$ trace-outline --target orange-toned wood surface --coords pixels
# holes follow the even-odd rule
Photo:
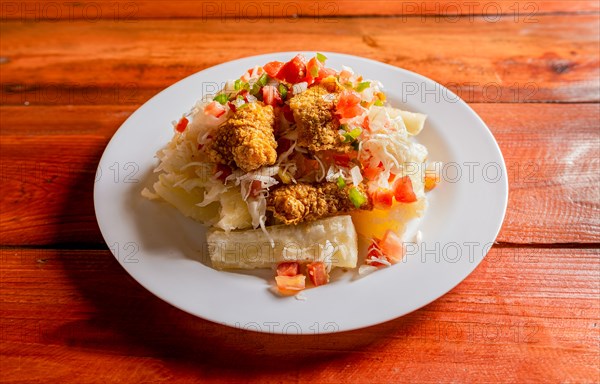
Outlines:
[[[597,40],[592,37],[600,33],[597,14],[537,15],[537,22],[516,21],[512,16],[504,16],[493,22],[483,17],[437,18],[368,17],[325,19],[331,22],[317,22],[309,17],[295,20],[278,19],[261,21],[221,19],[166,20],[140,19],[134,23],[73,21],[62,23],[59,29],[54,22],[4,22],[0,30],[3,38],[0,44],[5,60],[0,100],[5,104],[35,105],[46,104],[139,104],[170,84],[200,70],[232,59],[277,51],[320,50],[360,55],[418,72],[448,87],[469,102],[511,103],[532,102],[596,102],[600,100],[600,81]]]
[[[202,382],[291,382],[362,383],[409,382],[600,383],[600,127],[599,10],[598,1],[340,1],[251,2],[134,1],[92,2],[1,1],[0,10],[0,383]],[[292,337],[261,334],[221,326],[187,315],[152,296],[124,273],[103,242],[94,217],[92,195],[97,163],[110,137],[131,112],[159,90],[188,75],[226,60],[279,50],[329,50],[369,57],[418,72],[456,90],[486,121],[502,149],[509,172],[510,194],[506,218],[496,244],[481,265],[450,293],[414,313],[381,325],[333,335]],[[251,13],[255,5],[261,9],[260,18]]]

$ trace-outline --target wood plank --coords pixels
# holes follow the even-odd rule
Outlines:
[[[18,23],[8,22],[0,24],[2,60],[2,86],[0,101],[4,104],[138,104],[172,83],[205,68],[230,60],[275,51],[296,51],[301,50],[334,51],[367,57],[420,73],[445,85],[470,102],[587,102],[600,100],[600,83],[598,45],[600,32],[598,15],[554,15],[539,17],[536,23],[504,19],[497,22],[487,21],[483,18],[461,18],[451,22],[425,18],[378,18],[332,19],[328,22],[317,23],[309,19],[298,19],[293,22],[283,19],[276,19],[268,23],[254,23],[250,21],[196,20],[141,20],[135,23],[73,21],[56,28],[55,23]]]
[[[213,324],[182,312],[156,298],[132,280],[122,269],[108,251],[77,251],[2,249],[0,271],[3,283],[0,290],[2,381],[7,382],[25,381],[64,382],[75,376],[78,382],[124,382],[192,380],[244,383],[254,380],[264,382],[323,382],[327,383],[400,382],[436,383],[441,382],[596,382],[600,373],[598,366],[600,326],[600,249],[531,249],[495,247],[477,269],[451,292],[422,309],[390,322],[360,330],[330,335],[295,337],[260,334]]]
[[[95,220],[92,193],[97,164],[105,146],[114,132],[133,110],[133,106],[71,106],[67,107],[1,107],[2,125],[0,140],[0,180],[3,193],[0,202],[1,244],[7,245],[104,244]],[[498,241],[523,244],[600,243],[600,137],[597,126],[600,110],[598,105],[502,104],[474,104],[474,108],[488,124],[499,143],[507,164],[510,188],[508,211]]]
[[[376,0],[367,2],[359,0],[334,0],[320,3],[313,0],[301,0],[276,2],[260,1],[199,1],[185,0],[164,2],[153,0],[132,1],[122,0],[107,2],[86,1],[61,3],[57,2],[41,2],[33,0],[25,0],[17,2],[4,1],[1,10],[1,20],[34,21],[65,21],[82,20],[92,22],[100,20],[113,20],[121,22],[135,22],[141,19],[156,18],[242,19],[307,18],[318,20],[328,17],[371,16],[392,16],[396,15],[415,16],[423,15],[444,17],[453,19],[459,16],[473,17],[481,15],[494,19],[500,15],[531,20],[542,14],[595,12],[600,9],[598,2],[591,0],[573,0],[567,1],[545,0],[534,0],[518,2],[514,0],[481,1],[449,0],[422,0],[416,1]]]

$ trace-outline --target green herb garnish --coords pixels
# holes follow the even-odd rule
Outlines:
[[[367,82],[362,82],[357,85],[356,90],[357,92],[361,92],[369,87],[370,87],[370,82],[366,81]]]
[[[223,105],[227,103],[229,99],[229,98],[226,93],[222,93],[216,96],[215,96],[213,100],[218,102]]]
[[[362,129],[358,127],[356,128],[355,128],[351,131],[344,134],[345,140],[345,142],[352,142],[358,138],[362,132]]]
[[[346,183],[343,177],[341,176],[339,176],[337,180],[337,185],[339,189],[342,189],[346,187]]]
[[[278,89],[281,96],[282,100],[285,100],[287,96],[288,91],[286,86],[283,84],[279,84]]]
[[[265,72],[263,75],[261,75],[257,81],[257,85],[258,83],[261,87],[266,85],[268,81],[268,76]]]
[[[367,202],[367,198],[358,188],[354,187],[352,187],[349,191],[349,198],[350,200],[356,208],[359,208]]]
[[[317,60],[321,62],[322,63],[324,63],[327,59],[328,58],[324,55],[320,53],[317,53],[316,56]]]
[[[317,66],[313,66],[310,70],[310,73],[313,78],[314,78],[318,77],[319,69]]]

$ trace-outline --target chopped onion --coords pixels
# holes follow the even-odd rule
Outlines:
[[[379,258],[373,257],[370,258],[365,261],[368,263],[368,264],[377,262],[378,263],[383,264],[387,266],[391,266],[392,264],[384,257]]]
[[[303,82],[295,84],[292,86],[293,94],[296,95],[303,92],[307,90],[308,86],[307,82]]]
[[[236,108],[240,108],[242,105],[246,103],[244,99],[243,98],[239,98],[231,102]]]
[[[374,266],[368,265],[361,265],[358,270],[358,274],[361,276],[365,276],[371,273],[376,271],[378,268]]]
[[[351,177],[352,177],[352,181],[355,186],[357,186],[363,181],[363,177],[358,166],[354,166],[350,171]]]

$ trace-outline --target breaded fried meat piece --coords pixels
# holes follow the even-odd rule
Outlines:
[[[349,198],[349,191],[351,187],[347,186],[343,188],[339,188],[337,184],[332,182],[323,182],[325,183],[312,184],[302,183],[285,185],[275,189],[271,192],[267,199],[267,209],[272,212],[274,217],[285,224],[297,224],[304,221],[311,221],[351,211],[357,209]],[[368,199],[359,209],[371,210],[373,208],[371,199],[368,196],[365,185],[361,184],[358,188]]]
[[[216,137],[207,147],[207,155],[212,162],[230,165],[234,164],[245,172],[253,171],[263,166],[273,165],[278,157],[276,151],[277,145],[274,134],[273,127],[275,118],[273,109],[270,105],[265,106],[260,103],[248,103],[246,107],[239,109],[226,121],[217,128]]]
[[[322,85],[317,85],[312,87],[290,99],[290,107],[292,111],[297,125],[298,137],[297,146],[306,148],[313,153],[325,150],[333,150],[344,152],[351,148],[348,144],[343,143],[343,138],[338,131],[340,125],[338,120],[335,116],[335,105],[337,98],[337,93],[329,93]]]

